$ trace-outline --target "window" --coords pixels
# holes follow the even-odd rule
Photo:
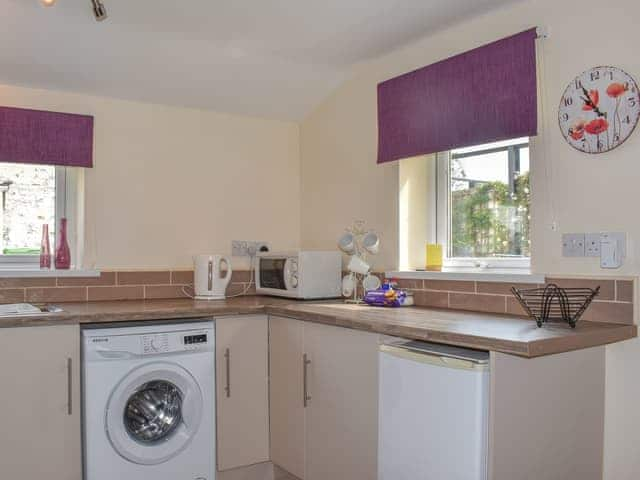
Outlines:
[[[454,150],[437,156],[437,232],[438,242],[446,245],[446,256],[450,264],[487,263],[491,266],[498,264],[505,266],[528,266],[530,254],[530,194],[529,171],[529,142],[527,137],[513,140]]]
[[[69,220],[69,242],[74,247],[75,239],[72,228],[75,199],[75,184],[80,173],[69,167],[12,163],[0,163],[0,191],[1,195],[0,226],[2,234],[0,238],[0,263],[13,265],[38,263],[39,257],[43,224],[49,224],[50,242],[53,255],[55,247],[56,230],[61,217],[67,216]]]
[[[400,163],[399,217],[400,269],[424,269],[426,243],[438,242],[444,246],[445,265],[452,267],[528,267],[530,263],[530,227],[529,138],[519,138],[512,140],[459,149],[432,155],[404,159]]]

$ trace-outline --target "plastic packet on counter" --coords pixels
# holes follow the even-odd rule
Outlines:
[[[398,307],[403,306],[407,298],[407,293],[401,290],[396,290],[392,288],[384,288],[368,291],[363,298],[364,302],[371,306],[392,307]]]

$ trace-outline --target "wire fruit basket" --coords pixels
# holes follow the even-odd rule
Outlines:
[[[554,284],[549,284],[544,287],[532,289],[519,289],[513,286],[511,291],[531,318],[535,320],[539,328],[543,323],[551,321],[565,321],[574,329],[577,322],[595,297],[599,294],[600,288],[599,286],[594,289],[588,288],[562,288]]]

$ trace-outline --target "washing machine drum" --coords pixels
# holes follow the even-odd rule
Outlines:
[[[190,373],[176,363],[156,362],[143,365],[133,370],[116,386],[108,402],[106,414],[106,432],[113,447],[122,457],[134,463],[150,465],[162,463],[174,457],[187,447],[199,429],[202,413],[203,401],[201,391],[197,383]]]

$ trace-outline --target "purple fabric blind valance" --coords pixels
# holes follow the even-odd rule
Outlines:
[[[514,138],[537,135],[537,97],[535,44],[536,32],[534,28],[378,84],[378,163]]]
[[[6,107],[0,107],[0,162],[5,162],[82,167],[93,167],[93,117],[91,116]]]

